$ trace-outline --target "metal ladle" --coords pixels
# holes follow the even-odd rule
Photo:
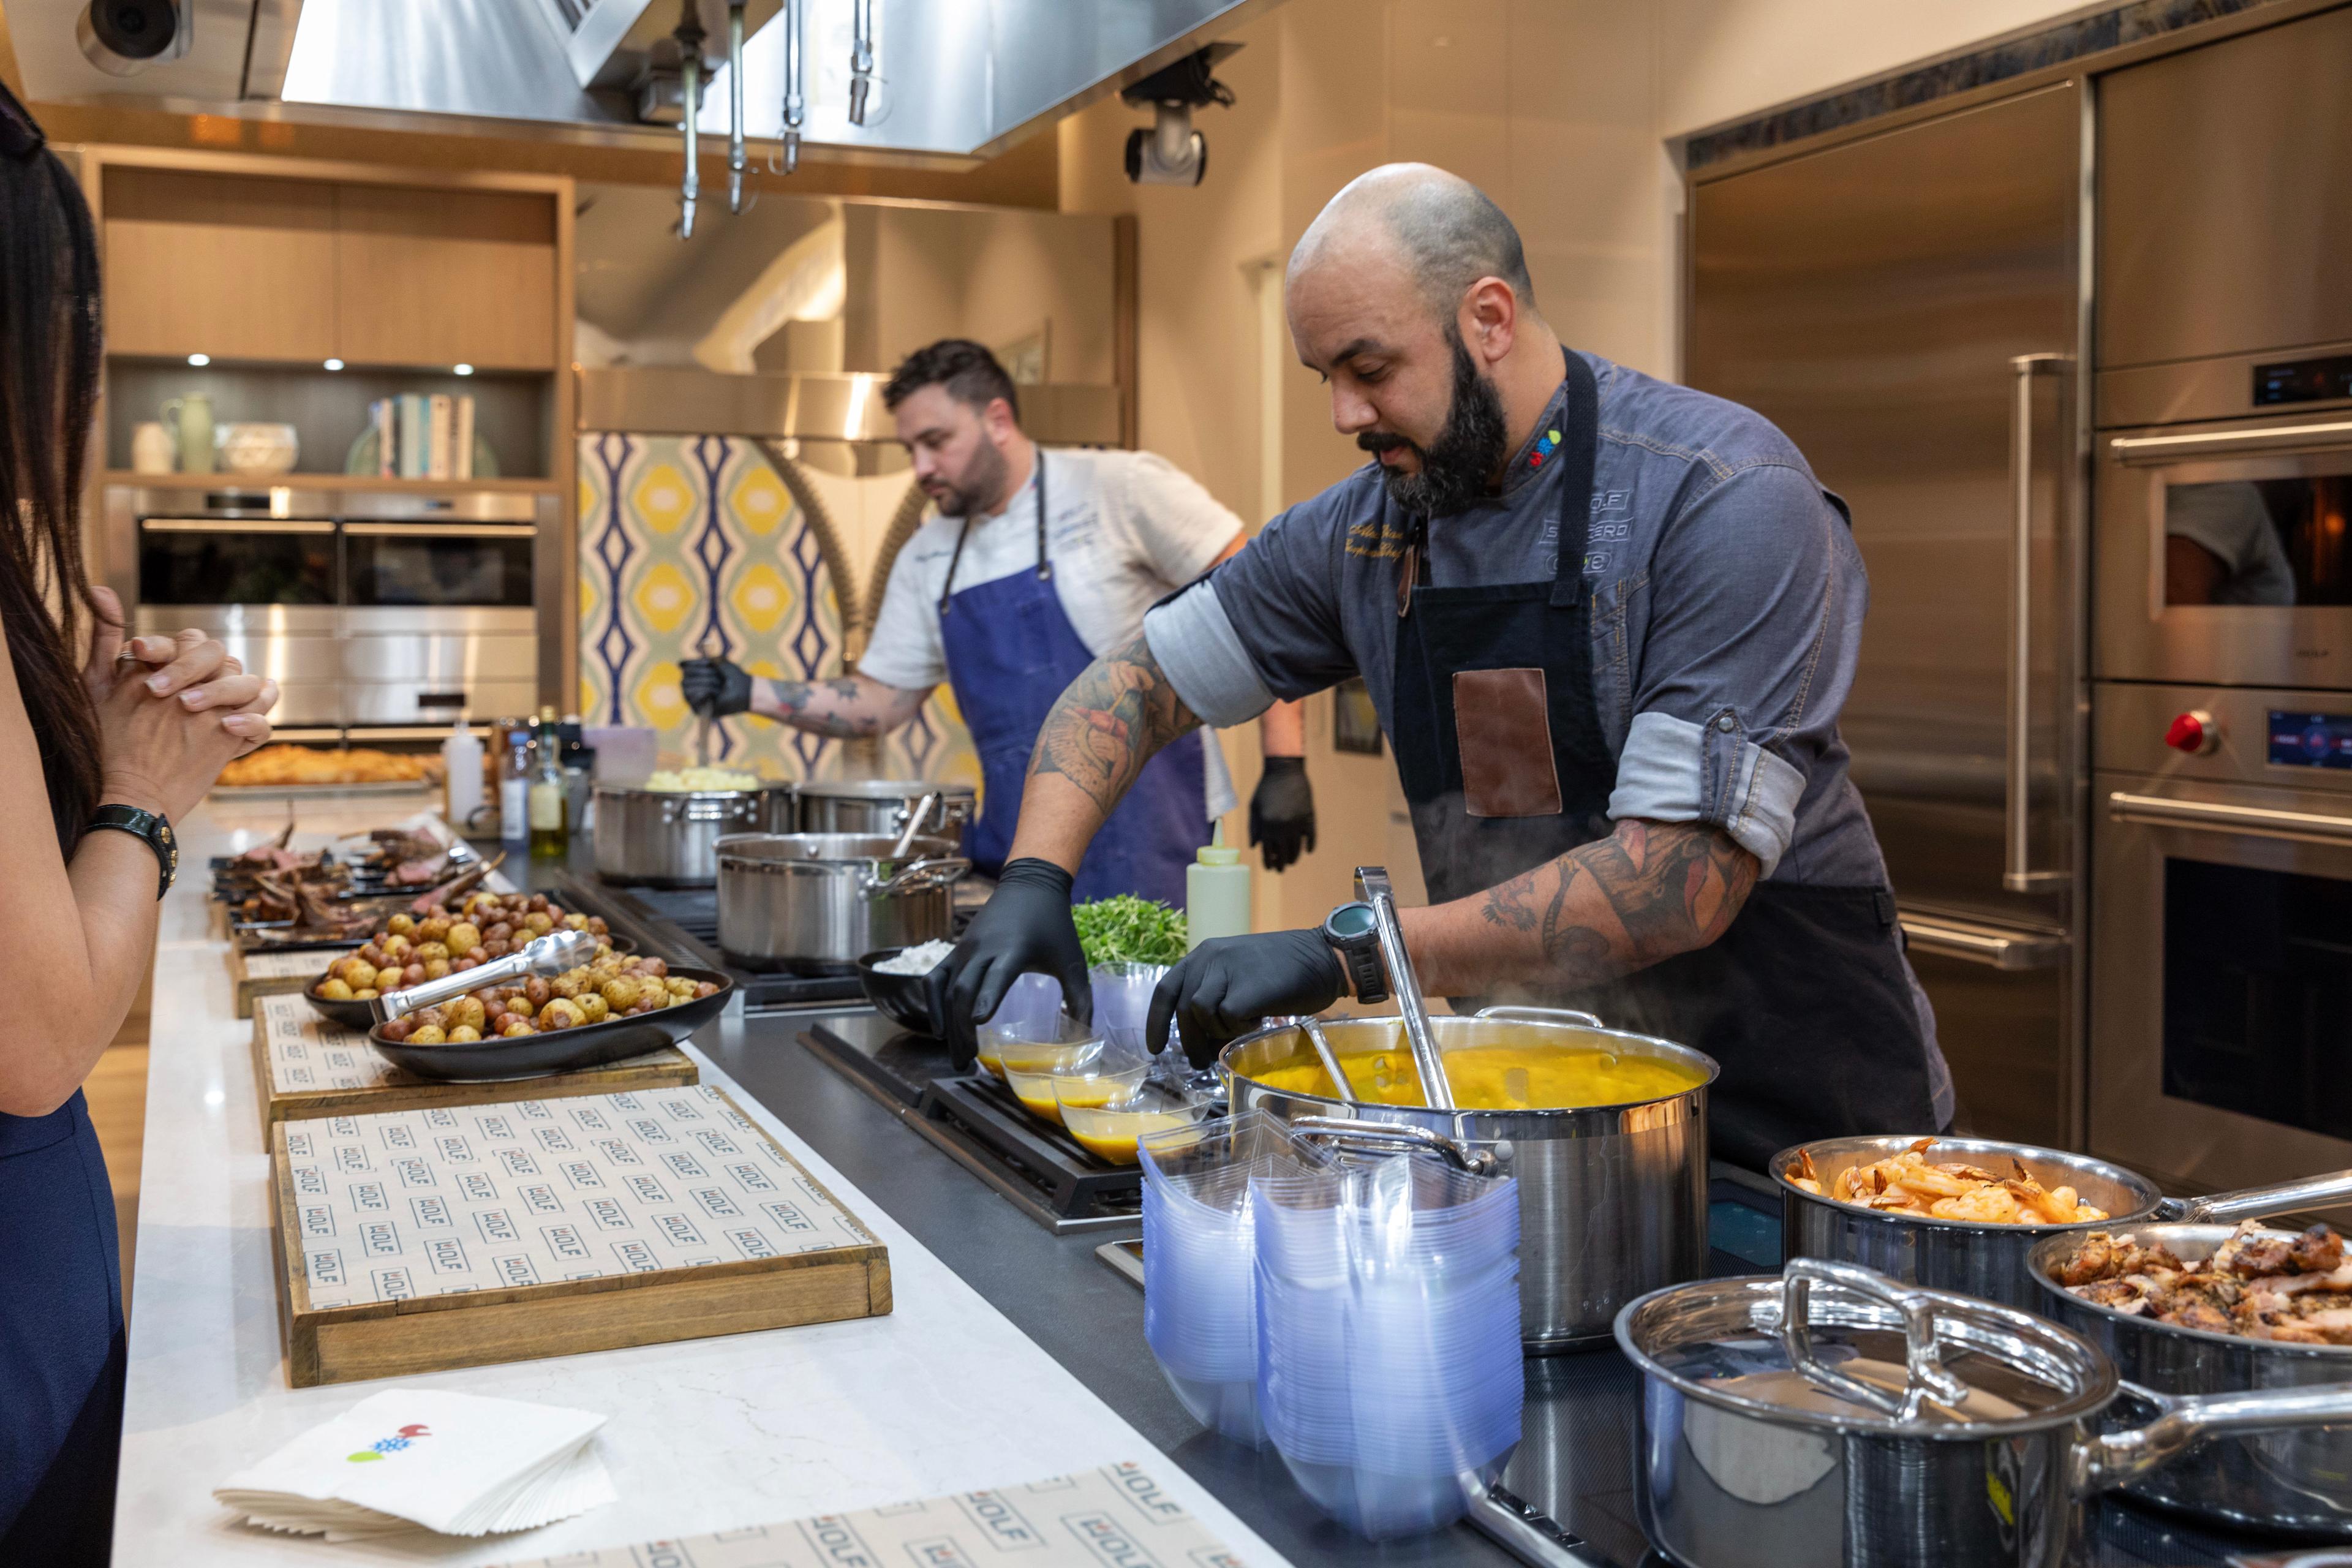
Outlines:
[[[1323,1031],[1319,1018],[1312,1016],[1297,1016],[1290,1021],[1306,1035],[1342,1101],[1352,1106],[1362,1103]]]
[[[1384,867],[1357,867],[1353,878],[1358,897],[1370,907],[1383,962],[1402,1017],[1403,1028],[1423,1088],[1425,1104],[1432,1109],[1453,1110],[1457,1107],[1433,1034],[1423,995],[1402,935],[1391,885]]]

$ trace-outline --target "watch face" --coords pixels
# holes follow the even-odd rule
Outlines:
[[[1368,904],[1349,903],[1334,910],[1328,919],[1328,928],[1337,938],[1347,939],[1371,934],[1376,927],[1373,913]]]

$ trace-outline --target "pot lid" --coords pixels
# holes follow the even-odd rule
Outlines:
[[[2118,1380],[2105,1354],[2054,1322],[1972,1298],[1908,1287],[1859,1266],[1822,1259],[1796,1259],[1781,1276],[1706,1280],[1656,1291],[1630,1304],[1617,1319],[1616,1336],[1629,1357],[1691,1398],[1781,1425],[1968,1439],[2042,1429],[2098,1409],[2113,1397]]]
[[[976,792],[971,784],[922,781],[855,780],[845,781],[803,782],[797,785],[797,794],[813,798],[911,801],[935,791],[950,798],[971,798]]]

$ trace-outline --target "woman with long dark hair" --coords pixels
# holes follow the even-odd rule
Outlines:
[[[175,854],[167,825],[195,808],[225,763],[267,740],[277,689],[199,631],[125,642],[118,598],[87,580],[79,503],[102,350],[97,246],[80,192],[21,105],[0,86],[0,621],[8,657],[0,666],[0,799],[15,813],[0,869],[0,951],[15,981],[0,1026],[0,1563],[104,1564],[109,1555],[125,1359],[118,1247],[110,1186],[79,1086],[126,1016],[154,942],[159,900]],[[46,799],[47,825],[27,809]]]

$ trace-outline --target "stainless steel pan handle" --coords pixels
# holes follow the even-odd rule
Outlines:
[[[1971,1390],[1941,1365],[1936,1324],[1937,1298],[1932,1293],[1907,1287],[1861,1265],[1817,1258],[1790,1259],[1784,1267],[1780,1335],[1791,1368],[1817,1388],[1906,1422],[1918,1419],[1923,1405],[1932,1399],[1958,1407],[1965,1405]],[[1859,1380],[1820,1359],[1811,1345],[1811,1293],[1815,1286],[1826,1286],[1892,1307],[1902,1318],[1906,1346],[1906,1387],[1898,1392]]]
[[[2074,1488],[2078,1495],[2120,1485],[2162,1465],[2209,1435],[2238,1431],[2258,1431],[2352,1423],[2352,1383],[2273,1391],[2174,1397],[2128,1383],[2123,1385],[2133,1396],[2154,1404],[2162,1414],[2144,1426],[2101,1436],[2085,1443]]]
[[[1528,1005],[1498,1005],[1479,1010],[1475,1016],[1480,1019],[1570,1024],[1604,1030],[1606,1026],[1597,1016],[1580,1010]]]
[[[2012,358],[2011,527],[2011,639],[2008,679],[2003,887],[2014,892],[2046,890],[2066,882],[2068,872],[2036,870],[2032,863],[2032,652],[2034,383],[2040,375],[2060,376],[2074,363],[2070,355],[2035,353]]]
[[[2108,795],[2109,814],[2115,819],[2157,826],[2199,827],[2329,844],[2352,844],[2352,817],[2276,808],[2229,805],[2116,791]]]
[[[864,890],[870,896],[892,896],[947,887],[959,880],[971,869],[971,862],[964,858],[918,860],[901,868],[886,880],[868,873]]]
[[[1426,1128],[1344,1118],[1305,1117],[1290,1121],[1287,1127],[1297,1135],[1328,1140],[1339,1148],[1356,1147],[1375,1152],[1418,1152],[1431,1153],[1471,1174],[1484,1176],[1498,1173],[1496,1156]]]
[[[2328,451],[2352,447],[2352,423],[2332,422],[2269,426],[2182,435],[2115,437],[2109,443],[2109,455],[2120,464],[2137,467],[2156,466],[2205,457]]]
[[[2157,1215],[2166,1221],[2229,1222],[2352,1202],[2352,1170],[2342,1170],[2281,1184],[2231,1191],[2189,1199],[2168,1198],[2158,1204]]]

